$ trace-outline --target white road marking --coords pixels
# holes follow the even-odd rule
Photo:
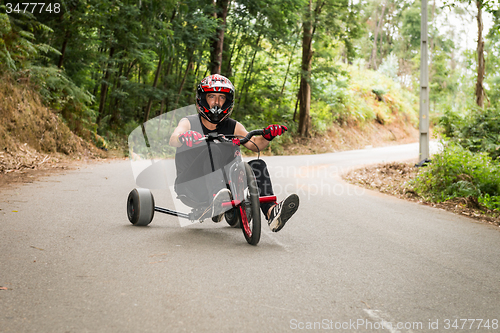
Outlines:
[[[401,331],[396,328],[391,326],[396,325],[397,322],[393,320],[392,319],[389,315],[382,313],[380,310],[364,309],[364,312],[373,320],[381,323],[390,323],[392,324],[382,326],[387,330],[392,333],[401,333]],[[413,332],[410,330],[406,331],[409,332]],[[383,318],[389,318],[389,320],[385,319]]]

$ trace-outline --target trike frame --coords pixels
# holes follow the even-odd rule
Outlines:
[[[240,156],[229,168],[229,176],[222,168],[222,172],[226,186],[229,190],[229,184],[236,177],[238,180],[237,186],[244,186],[244,188],[236,190],[237,193],[231,193],[231,200],[222,203],[222,208],[229,209],[231,213],[225,213],[226,222],[233,227],[241,227],[246,240],[250,245],[255,245],[259,242],[261,233],[260,204],[267,202],[276,202],[276,196],[260,196],[255,176],[249,164],[243,161]],[[170,215],[189,220],[193,223],[198,220],[202,223],[205,217],[202,213],[200,217],[200,208],[192,208],[191,213],[185,213],[158,206],[155,206],[153,197],[150,191],[146,189],[135,189],[130,192],[127,203],[127,209],[128,217],[131,223],[138,226],[144,226],[149,224],[152,220],[154,216],[154,212]],[[206,140],[209,148],[211,142],[217,141],[222,142],[233,142],[227,137],[237,137],[235,136],[223,136],[216,133],[211,133],[200,140]],[[238,139],[240,144],[248,142],[255,135],[263,135],[263,130],[250,131],[247,136]],[[239,171],[239,175],[236,176],[231,173]],[[210,148],[209,153],[210,159],[212,159]],[[243,174],[247,179],[242,179]]]

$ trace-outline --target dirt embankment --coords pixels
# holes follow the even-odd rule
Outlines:
[[[43,105],[38,94],[27,85],[20,84],[7,77],[1,77],[0,82],[0,116],[3,120],[0,124],[0,187],[6,183],[22,181],[31,181],[35,174],[46,173],[56,169],[67,168],[74,160],[93,160],[107,157],[105,153],[73,133],[59,116],[53,111]]]

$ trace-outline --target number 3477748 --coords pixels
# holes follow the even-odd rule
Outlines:
[[[6,14],[17,13],[24,13],[29,12],[33,14],[39,13],[40,14],[44,12],[49,13],[61,13],[61,3],[6,3]]]

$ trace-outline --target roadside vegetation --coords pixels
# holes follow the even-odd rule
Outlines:
[[[487,209],[500,211],[500,107],[496,105],[484,110],[472,109],[467,113],[446,112],[439,122],[442,133],[444,148],[442,152],[432,157],[432,162],[421,170],[411,185],[415,192],[427,200],[434,202],[442,202],[462,197],[477,207],[483,206]]]
[[[391,163],[367,167],[349,172],[343,176],[348,182],[406,199],[432,205],[494,224],[500,226],[500,130],[499,126],[500,112],[497,106],[481,110],[473,107],[466,112],[457,112],[447,111],[436,126],[435,131],[439,134],[443,149],[431,157],[431,161],[420,167],[416,167],[416,161],[404,163]]]
[[[439,134],[443,149],[431,157],[431,161],[420,167],[416,167],[416,161],[401,163],[391,163],[367,167],[349,172],[343,176],[348,182],[406,199],[428,204],[481,220],[500,227],[500,112],[497,106],[481,110],[473,107],[466,112],[457,112],[447,111],[440,120],[435,129]]]
[[[431,84],[431,115],[434,127],[435,139],[440,140],[443,146],[443,150],[431,157],[431,161],[418,169],[414,166],[417,161],[409,163],[393,163],[368,167],[353,171],[343,176],[347,181],[386,193],[432,205],[486,221],[500,226],[500,83],[500,53],[500,12],[497,8],[491,11],[494,24],[487,35],[482,49],[478,46],[477,50],[465,50],[461,55],[464,70],[458,70],[455,66],[457,58],[453,57],[441,63],[433,60],[443,61],[447,56],[447,51],[454,46],[448,42],[441,43],[441,49],[434,53],[430,71]],[[485,52],[484,66],[486,71],[481,74],[480,67],[481,56],[479,52]],[[483,91],[478,95],[478,84],[479,80]],[[492,5],[487,2],[478,2],[479,5]]]

